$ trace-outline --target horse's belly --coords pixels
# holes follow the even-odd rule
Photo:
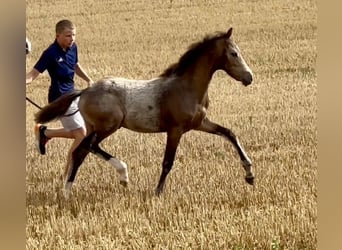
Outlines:
[[[133,112],[127,111],[123,124],[123,127],[127,128],[134,131],[141,132],[150,133],[157,132],[161,132],[160,125],[160,119],[158,113],[150,110],[144,110],[140,112],[131,111]]]

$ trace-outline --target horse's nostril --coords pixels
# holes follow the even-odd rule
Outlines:
[[[244,79],[241,81],[244,86],[248,86],[251,82],[246,80],[247,79]]]
[[[252,83],[253,79],[253,75],[251,73],[247,73],[249,74],[246,74],[243,80],[244,85],[246,85],[246,86]]]

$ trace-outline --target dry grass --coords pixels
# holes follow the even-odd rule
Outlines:
[[[60,19],[66,17],[76,22],[80,61],[94,79],[109,75],[140,79],[155,77],[169,65],[177,60],[190,44],[203,38],[204,34],[227,30],[231,25],[235,29],[233,35],[255,75],[255,82],[246,88],[221,72],[216,73],[210,86],[210,99],[209,118],[232,129],[237,135],[254,163],[257,179],[254,189],[244,183],[244,172],[232,145],[220,138],[192,131],[183,137],[163,195],[159,199],[152,193],[159,178],[165,142],[165,134],[140,134],[122,129],[103,143],[104,148],[128,164],[131,182],[129,189],[119,186],[116,172],[106,163],[90,155],[80,169],[70,201],[62,198],[59,175],[63,172],[69,140],[56,139],[49,142],[46,156],[39,156],[34,146],[33,115],[38,109],[28,103],[26,109],[26,125],[27,211],[26,242],[27,249],[317,249],[317,86],[315,74],[317,25],[317,1],[261,1],[186,0],[162,1],[123,1],[90,0],[62,1],[27,0],[27,33],[33,44],[33,53],[27,57],[27,70],[32,67],[42,51],[54,40],[54,24]],[[46,104],[49,77],[45,74],[27,88],[26,94],[41,105]],[[84,84],[78,77],[77,84],[81,89]],[[56,123],[49,126],[60,126]]]

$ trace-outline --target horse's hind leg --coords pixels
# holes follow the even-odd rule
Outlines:
[[[70,159],[67,163],[65,167],[65,169],[63,175],[61,175],[61,179],[66,180],[67,180],[68,175],[70,170],[69,170],[71,166],[71,160],[73,159]],[[88,135],[93,131],[93,127],[89,124],[86,121],[85,123],[87,134]]]
[[[69,197],[72,185],[75,179],[78,169],[90,151],[91,149],[91,145],[94,140],[95,134],[96,133],[92,132],[82,140],[78,147],[72,152],[72,158],[71,163],[67,172],[66,182],[64,192],[65,198]]]
[[[98,144],[113,132],[102,134],[104,133],[100,133],[93,132],[86,137],[85,137],[77,148],[73,151],[72,156],[72,162],[70,170],[69,168],[69,173],[65,187],[64,193],[65,197],[69,197],[72,185],[75,179],[78,169],[88,154],[90,152],[107,161],[117,170],[120,175],[119,180],[120,178],[120,184],[127,186],[129,181],[127,168],[127,164],[115,158],[111,155],[101,149]]]
[[[227,139],[233,144],[237,151],[239,155],[246,173],[245,179],[247,183],[253,185],[254,183],[254,175],[252,169],[252,163],[245,151],[240,144],[238,139],[234,133],[230,130],[229,129],[212,122],[209,119],[205,118],[205,120],[201,123],[200,127],[196,128],[196,130],[203,131],[209,133],[218,135],[222,136]]]
[[[108,162],[116,169],[120,176],[119,179],[121,185],[126,186],[127,186],[129,182],[127,166],[125,162],[119,160],[114,157],[100,148],[98,144],[99,142],[95,143],[94,143],[91,148],[91,152],[93,153],[102,159],[103,159]]]

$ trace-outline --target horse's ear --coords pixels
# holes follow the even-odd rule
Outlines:
[[[229,39],[232,33],[233,29],[232,26],[227,32],[226,34],[226,38]]]

